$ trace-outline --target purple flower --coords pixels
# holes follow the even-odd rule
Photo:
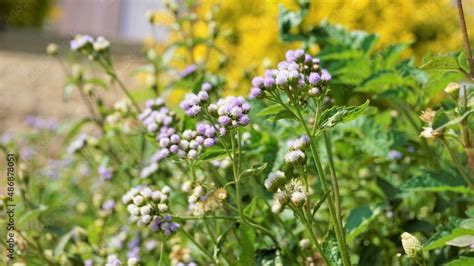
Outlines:
[[[266,77],[263,82],[264,86],[267,88],[268,88],[272,87],[275,83],[275,82],[274,78],[270,77]]]
[[[250,91],[249,98],[252,99],[258,98],[262,93],[262,90],[261,89],[256,87],[252,87]]]
[[[185,78],[195,73],[197,69],[197,65],[193,64],[192,64],[188,66],[183,70],[181,71],[179,75],[181,78]]]
[[[115,207],[115,201],[111,199],[110,199],[106,201],[105,201],[102,206],[102,209],[105,211],[112,211]]]
[[[317,73],[314,72],[310,73],[310,74],[308,78],[309,83],[313,85],[317,84],[321,79],[320,75]]]
[[[206,147],[210,147],[214,145],[215,145],[216,141],[214,138],[207,138],[204,140],[204,144]]]
[[[329,81],[331,80],[331,76],[329,72],[326,69],[322,69],[321,72],[321,80],[325,81]]]
[[[111,179],[113,175],[113,171],[105,166],[106,165],[100,165],[98,169],[98,172],[100,176],[101,176],[103,180],[109,180]]]
[[[87,35],[76,35],[74,39],[70,42],[70,46],[71,50],[76,51],[80,50],[90,45],[91,47],[94,41],[94,40],[91,36]]]
[[[207,92],[211,91],[213,87],[211,83],[207,82],[206,82],[202,84],[201,87],[201,91],[205,91]]]
[[[255,76],[252,80],[252,83],[253,87],[260,87],[262,86],[264,82],[264,78],[259,76],[256,77]]]
[[[403,158],[403,154],[400,152],[396,150],[390,150],[388,153],[388,158],[391,160],[399,160]]]

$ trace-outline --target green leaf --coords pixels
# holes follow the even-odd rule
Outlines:
[[[348,107],[344,106],[335,106],[329,109],[325,110],[322,114],[320,118],[320,122],[319,127],[321,129],[330,128],[340,123],[344,123],[352,120],[356,118],[366,110],[369,104],[369,99],[365,103],[359,106],[352,106]]]
[[[473,233],[473,235],[466,235],[457,237],[447,242],[446,244],[452,246],[461,247],[465,247],[473,245],[474,243],[474,235]],[[473,232],[474,233],[474,230]]]
[[[88,118],[84,118],[74,123],[68,130],[64,138],[64,143],[68,143],[79,133],[80,129],[88,123],[93,121],[92,119]]]
[[[274,116],[267,119],[269,121],[273,122],[277,121],[281,119],[291,119],[296,120],[297,118],[294,114],[294,113],[287,110],[282,110],[284,111],[281,111],[277,114]]]
[[[270,249],[266,250],[260,249],[256,251],[255,260],[255,265],[258,266],[283,266],[283,263],[281,255],[279,250],[277,249]]]
[[[452,72],[460,72],[461,68],[458,62],[456,57],[448,55],[443,55],[441,56],[436,56],[432,57],[424,64],[420,67],[422,70],[429,71]]]
[[[474,265],[474,258],[470,257],[459,257],[461,258],[452,261],[446,264],[446,266],[470,266]]]
[[[337,243],[337,242],[334,230],[330,230],[326,235],[323,242],[323,251],[328,258],[330,263],[330,266],[338,266],[343,265],[342,260]]]
[[[255,165],[250,168],[245,170],[241,173],[240,178],[245,177],[246,177],[259,174],[267,167],[267,163],[263,163]]]
[[[217,237],[216,243],[214,247],[213,257],[217,260],[219,256],[219,254],[222,250],[222,247],[225,242],[226,237],[231,230],[235,225],[235,223],[232,223],[222,234]]]
[[[99,78],[91,78],[86,81],[86,83],[90,84],[95,85],[104,89],[108,89],[108,83],[103,80]]]
[[[39,205],[38,208],[33,209],[28,211],[20,217],[19,221],[18,222],[19,227],[23,227],[24,224],[33,219],[37,220],[42,213],[48,209],[48,206],[43,205]]]
[[[265,116],[274,115],[286,109],[281,105],[279,104],[273,104],[275,105],[271,105],[261,110],[257,115],[258,116]]]
[[[375,73],[366,79],[360,86],[355,89],[356,92],[377,93],[383,92],[387,90],[402,87],[412,87],[416,85],[416,84],[412,77],[402,76],[399,72],[383,70]]]
[[[217,148],[211,148],[206,150],[198,156],[199,160],[207,161],[212,160],[220,159],[226,157],[227,155],[227,153],[225,149],[219,148],[215,147]]]
[[[253,265],[254,263],[255,250],[254,246],[256,239],[255,233],[252,229],[252,228],[246,225],[242,224],[241,224],[237,232],[238,235],[241,241],[241,243],[240,247],[241,253],[237,262],[237,265],[242,266]]]
[[[400,188],[402,191],[411,192],[425,191],[430,192],[443,192],[448,191],[461,193],[466,194],[474,194],[472,190],[468,188],[463,178],[459,176],[455,176],[446,171],[442,172],[435,172],[424,170],[416,177],[410,179],[401,185]]]
[[[442,117],[443,118],[437,118],[439,112],[436,113],[433,123],[433,128],[434,126],[435,130],[439,130],[445,128],[456,125],[460,123],[470,115],[473,113],[474,113],[474,109],[466,112],[460,117],[450,120],[444,112],[440,112],[443,114]]]
[[[453,240],[461,236],[474,235],[474,230],[472,230],[460,227],[462,220],[458,218],[452,218],[448,223],[437,228],[437,232],[426,242],[423,248],[424,251],[427,251],[435,249],[440,248],[448,244],[448,242]]]
[[[373,220],[381,213],[381,207],[372,207],[368,205],[364,205],[351,210],[351,211],[347,219],[345,228],[346,234],[346,242],[350,243],[359,235],[365,231]]]

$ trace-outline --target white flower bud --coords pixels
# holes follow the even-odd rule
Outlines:
[[[144,198],[145,196],[145,199],[151,199],[152,194],[152,190],[148,187],[144,187],[146,188],[142,189],[141,194]]]
[[[127,262],[127,265],[130,266],[134,266],[138,265],[138,259],[135,257],[130,257]]]
[[[186,181],[182,184],[181,189],[185,192],[190,192],[190,191],[192,187],[192,182],[190,181]]]
[[[149,215],[143,215],[141,218],[141,222],[145,224],[149,224],[151,221],[152,217]]]
[[[276,214],[281,212],[282,210],[282,206],[279,202],[275,202],[271,207],[272,212]]]
[[[288,194],[284,191],[280,191],[275,194],[275,195],[278,201],[281,205],[284,205],[289,202],[289,198]]]
[[[302,239],[301,241],[300,239],[299,245],[301,249],[307,249],[311,247],[311,243],[309,239]]]
[[[153,201],[153,202],[157,203],[161,201],[162,196],[164,196],[162,192],[160,191],[154,191],[151,196],[151,197]]]
[[[305,203],[306,199],[306,195],[303,193],[299,191],[296,191],[291,194],[291,201],[296,207],[300,207]]]
[[[171,192],[171,188],[168,186],[166,185],[161,189],[162,193],[169,194]]]
[[[167,212],[168,210],[168,205],[166,204],[161,203],[157,205],[158,208],[160,212]]]
[[[402,245],[404,250],[408,257],[415,257],[417,253],[421,251],[421,245],[417,238],[409,233],[405,232],[401,235],[401,237]]]
[[[271,172],[268,176],[264,183],[265,187],[271,192],[275,192],[285,184],[286,182],[285,174],[283,172],[279,171],[275,172]]]
[[[148,205],[146,205],[142,207],[141,206],[140,211],[141,215],[149,215],[151,212],[151,207]]]
[[[133,202],[134,204],[138,206],[142,206],[144,203],[144,198],[140,195],[138,195],[134,197]]]

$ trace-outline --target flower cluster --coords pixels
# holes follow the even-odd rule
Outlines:
[[[67,149],[67,150],[69,154],[73,154],[80,151],[82,149],[87,145],[89,137],[85,134],[81,134],[73,141],[71,143]]]
[[[151,161],[157,163],[161,160],[168,157],[173,154],[175,154],[181,159],[185,158],[188,159],[196,159],[200,151],[205,147],[212,147],[216,142],[216,129],[207,123],[201,123],[196,126],[196,130],[185,130],[181,135],[175,134],[168,137],[163,137],[159,139],[159,144],[161,148],[152,158]]]
[[[216,117],[218,122],[217,126],[220,131],[220,135],[225,135],[229,129],[236,128],[240,126],[247,126],[250,121],[248,114],[251,108],[250,104],[242,97],[237,97],[229,96],[223,99],[220,99],[215,103],[209,105],[208,109],[210,114]]]
[[[133,188],[126,193],[122,198],[123,203],[127,205],[127,209],[131,216],[131,221],[136,222],[138,226],[149,226],[154,231],[162,231],[165,235],[169,236],[179,228],[179,224],[171,222],[171,217],[168,213],[168,197],[171,189],[169,187],[165,187],[161,190],[153,190],[146,186],[139,186]]]
[[[278,88],[292,94],[298,98],[301,96],[319,96],[327,82],[331,80],[331,76],[327,70],[321,68],[319,59],[315,58],[301,50],[289,50],[286,54],[286,61],[283,61],[278,64],[277,69],[270,69],[265,71],[265,75],[253,78],[252,83],[252,87],[250,91],[249,98],[264,98],[266,91],[270,92]]]
[[[275,201],[272,207],[272,211],[276,213],[281,211],[282,207],[289,203],[291,203],[294,207],[298,208],[302,206],[307,200],[307,195],[302,184],[300,180],[296,179],[293,179],[288,183],[284,173],[280,171],[276,172],[271,172],[265,181],[265,187],[271,192],[275,193]]]
[[[201,111],[202,110],[202,106],[208,101],[209,97],[208,92],[204,90],[200,90],[197,95],[192,93],[190,93],[186,95],[184,100],[180,103],[180,106],[185,112],[188,116],[193,117],[197,116]]]
[[[429,139],[434,139],[438,137],[442,134],[442,132],[436,131],[433,127],[433,123],[436,113],[436,111],[434,111],[430,108],[425,109],[427,110],[421,112],[420,118],[422,121],[428,124],[428,127],[423,127],[423,131],[420,133],[420,137],[426,138]]]
[[[222,202],[227,198],[227,191],[223,188],[219,188],[212,191],[207,191],[203,186],[199,185],[195,186],[192,190],[192,182],[185,182],[182,186],[182,190],[189,193],[188,200],[189,206],[189,210],[196,216],[201,216],[208,212],[214,211],[218,209],[222,206]]]
[[[110,42],[100,35],[95,41],[93,37],[92,37],[88,35],[76,35],[74,39],[70,42],[70,49],[74,51],[88,51],[93,50],[97,52],[107,51],[108,50],[110,46]]]
[[[309,144],[310,140],[308,136],[304,135],[299,138],[300,139],[292,140],[288,141],[287,145],[288,147],[288,151],[285,155],[285,161],[287,164],[294,165],[303,164],[306,160],[306,158],[305,151]]]
[[[156,140],[159,141],[159,137],[166,136],[168,137],[176,132],[175,128],[172,127],[172,125],[175,121],[175,113],[171,111],[166,107],[162,98],[158,98],[154,100],[147,100],[146,107],[143,111],[138,117],[143,123],[147,129],[150,134],[157,134]]]

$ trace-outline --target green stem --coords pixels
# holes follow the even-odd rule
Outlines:
[[[236,143],[234,135],[234,131],[230,131],[231,144],[231,148],[233,156],[232,157],[233,159],[232,164],[233,170],[234,180],[236,187],[236,198],[237,207],[239,215],[241,222],[245,224],[246,220],[243,211],[242,203],[241,199],[242,195],[241,195],[240,174],[238,168],[239,168],[237,159],[237,150]]]
[[[336,240],[337,240],[343,262],[344,265],[351,265],[350,262],[348,250],[344,237],[343,229],[341,223],[339,223],[339,219],[337,218],[337,214],[335,209],[335,205],[332,197],[328,197],[328,203],[329,211],[332,221],[334,225],[334,229],[336,236]],[[310,139],[310,148],[314,162],[315,162],[317,173],[321,183],[324,192],[329,191],[329,186],[326,179],[324,175],[322,164],[316,148],[314,144],[314,138],[311,133],[305,121],[299,108],[295,108],[297,112],[299,118],[306,132]],[[333,193],[337,193],[334,190]]]
[[[330,136],[328,131],[324,131],[323,136],[324,134],[324,139],[328,158],[329,164],[330,172],[332,183],[332,188],[334,196],[334,200],[336,211],[336,215],[338,219],[339,225],[342,229],[342,215],[341,210],[340,195],[338,183],[334,165],[333,157],[332,153]]]
[[[163,265],[164,251],[164,249],[165,245],[163,240],[162,239],[160,246],[160,251],[159,264],[157,265],[161,266]]]
[[[447,149],[450,155],[452,161],[462,176],[465,180],[468,185],[473,189],[474,189],[474,183],[470,178],[465,172],[462,165],[459,161],[455,153],[452,149],[449,144],[446,140],[445,138],[441,138],[441,140],[444,145]]]
[[[181,231],[196,247],[205,255],[210,259],[210,261],[214,262],[215,264],[215,261],[212,255],[203,247],[198,243],[195,240],[186,230],[182,229]]]

